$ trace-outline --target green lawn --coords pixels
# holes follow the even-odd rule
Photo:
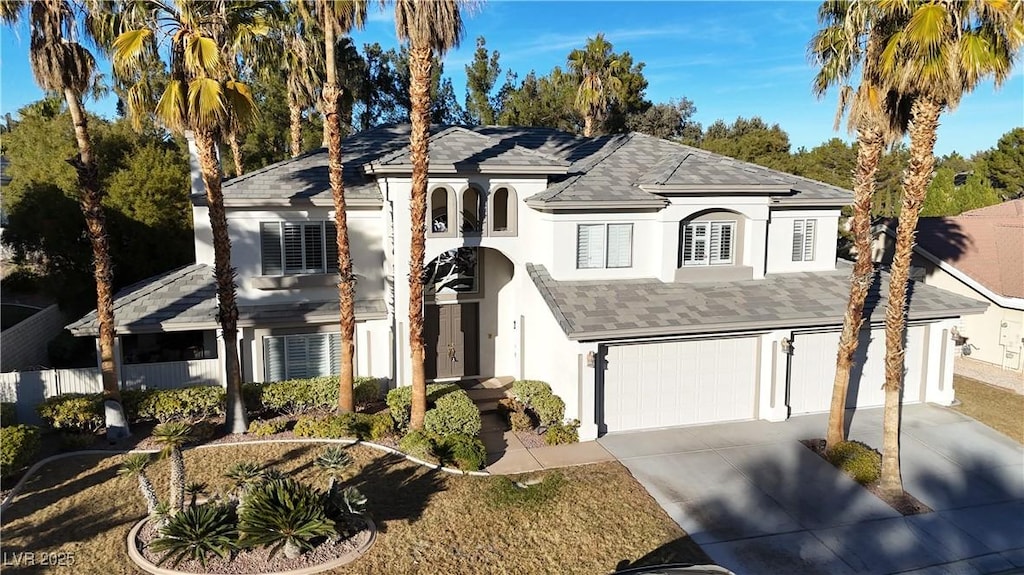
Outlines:
[[[369,513],[381,529],[376,544],[365,557],[333,573],[444,573],[448,574],[519,573],[576,573],[592,575],[611,572],[624,563],[708,562],[706,557],[619,463],[609,463],[557,470],[564,480],[549,500],[531,505],[503,500],[498,477],[461,477],[435,472],[362,446],[348,448],[360,471],[353,481],[369,499]],[[6,556],[22,551],[74,552],[76,573],[132,573],[125,552],[125,538],[130,527],[145,514],[135,479],[115,475],[124,456],[79,456],[48,465],[29,481],[24,492],[3,515],[2,537]],[[240,460],[262,461],[303,480],[320,481],[310,463],[325,447],[314,444],[277,444],[273,445],[240,445],[186,451],[188,481],[205,481],[213,491],[229,484],[220,474],[232,463]],[[151,476],[158,490],[165,491],[169,464],[160,460],[151,465]],[[6,568],[5,573],[38,573],[47,571]]]
[[[955,409],[987,425],[1024,445],[1024,397],[1012,391],[993,386],[960,376],[954,376],[954,384],[957,399],[962,403]]]

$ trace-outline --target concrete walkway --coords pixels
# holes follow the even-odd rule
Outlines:
[[[605,436],[598,441],[619,459],[668,513],[718,563],[740,575],[869,573],[964,574],[995,573],[1024,567],[1024,447],[962,414],[934,406],[914,405],[904,407],[901,459],[905,488],[935,511],[905,518],[799,443],[800,439],[823,436],[826,414],[796,417],[780,424],[756,421]],[[880,446],[882,409],[855,412],[851,424],[851,438]]]
[[[495,413],[482,414],[482,428],[480,436],[487,449],[488,457],[486,470],[493,474],[510,475],[526,473],[547,469],[611,461],[615,461],[615,457],[596,441],[591,441],[564,445],[527,448],[514,432],[510,431],[501,417]]]

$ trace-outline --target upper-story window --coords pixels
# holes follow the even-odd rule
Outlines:
[[[628,268],[632,266],[632,223],[611,223],[609,224],[578,224],[577,229],[577,269],[618,268]]]
[[[450,188],[440,186],[433,189],[429,196],[428,214],[429,220],[427,234],[434,236],[453,236],[455,231],[450,224],[455,220],[454,216],[456,208],[455,195]]]
[[[811,219],[800,219],[794,220],[792,250],[792,261],[796,262],[801,261],[812,261],[814,257],[815,229],[815,220]]]
[[[330,221],[317,222],[262,222],[260,227],[262,271],[262,275],[311,274],[337,273],[337,249],[335,223]]]
[[[736,221],[696,221],[683,223],[681,233],[680,267],[687,266],[727,265],[733,264],[735,251],[734,245]]]
[[[490,208],[488,213],[489,233],[495,236],[511,236],[516,234],[517,202],[515,191],[511,187],[501,186],[492,191],[489,198]]]
[[[463,234],[470,235],[478,235],[482,232],[483,208],[483,196],[477,188],[471,186],[462,191],[462,221],[461,230]]]

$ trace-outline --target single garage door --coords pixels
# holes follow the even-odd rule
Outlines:
[[[758,338],[754,337],[607,346],[604,383],[603,419],[607,432],[626,431],[692,424],[751,419],[755,418]]]
[[[795,335],[790,376],[790,414],[822,412],[830,410],[839,332],[800,334]],[[869,341],[862,333],[861,343],[856,355],[847,400],[848,407],[875,407],[884,405],[884,392],[882,388],[885,376],[884,362],[885,350],[884,329],[871,330]],[[925,326],[911,326],[908,331],[906,355],[903,403],[918,403],[921,399],[921,384],[923,380],[925,331]]]

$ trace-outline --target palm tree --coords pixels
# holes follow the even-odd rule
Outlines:
[[[263,75],[286,73],[287,102],[289,111],[290,151],[292,158],[302,154],[302,129],[303,111],[318,102],[320,89],[324,82],[324,43],[321,27],[303,0],[289,0],[280,14],[280,18],[270,36],[271,40],[278,43],[278,48],[267,61],[258,63],[258,71]]]
[[[150,462],[149,454],[143,453],[136,453],[128,456],[122,464],[118,471],[118,475],[131,475],[137,477],[139,488],[146,503],[147,507],[147,513],[151,518],[156,516],[159,505],[159,501],[154,488],[151,482],[145,472],[145,469]]]
[[[823,96],[831,86],[839,86],[839,100],[834,129],[838,129],[843,116],[847,114],[849,130],[857,132],[857,165],[853,175],[854,202],[850,226],[856,257],[850,280],[850,293],[839,342],[831,407],[825,444],[830,447],[846,439],[845,420],[846,401],[854,355],[857,348],[866,298],[874,277],[874,269],[871,254],[871,211],[876,183],[876,174],[884,148],[901,138],[905,128],[907,107],[898,93],[881,88],[877,70],[877,60],[880,47],[880,32],[870,26],[884,24],[871,21],[871,4],[827,0],[819,9],[819,21],[824,27],[814,35],[809,48],[810,56],[818,67],[812,88],[817,97]],[[859,66],[861,77],[855,89],[849,83]]]
[[[65,37],[65,33],[73,34],[78,25],[72,5],[66,0],[40,0],[31,2],[20,0],[4,0],[0,5],[0,17],[8,24],[15,24],[27,9],[30,27],[30,62],[36,82],[43,90],[63,95],[72,118],[79,155],[68,160],[77,172],[80,203],[93,253],[94,276],[96,285],[99,346],[107,435],[112,440],[125,438],[131,434],[123,409],[115,360],[115,329],[113,305],[112,268],[105,214],[102,204],[104,194],[100,186],[85,109],[82,102],[84,94],[91,88],[95,75],[95,61],[91,53],[72,38]]]
[[[910,114],[910,161],[903,179],[901,209],[899,213],[886,312],[886,365],[881,490],[894,495],[903,494],[899,457],[899,406],[904,370],[907,289],[916,225],[934,167],[934,147],[940,114],[945,108],[954,109],[964,94],[972,90],[981,80],[991,76],[998,87],[1010,75],[1014,59],[1024,40],[1024,9],[1021,2],[992,2],[973,0],[966,2],[939,2],[879,3],[883,16],[907,23],[886,30],[878,64],[882,77],[898,91],[915,95]]]
[[[153,112],[169,128],[178,132],[190,132],[195,140],[200,169],[206,190],[206,199],[213,238],[219,319],[224,343],[227,380],[227,408],[226,428],[229,433],[243,433],[247,430],[246,414],[241,395],[241,378],[237,342],[238,313],[233,270],[231,266],[231,247],[221,187],[222,179],[217,147],[225,125],[230,121],[247,126],[257,114],[249,87],[230,74],[235,67],[225,62],[224,47],[242,42],[240,36],[264,34],[266,17],[276,8],[274,2],[202,2],[198,0],[181,0],[172,5],[156,0],[139,0],[126,5],[109,19],[114,37],[109,46],[115,74],[131,79],[133,67],[146,56],[163,53],[170,55],[170,79],[154,108],[146,96],[150,90],[143,77],[128,90],[128,110],[132,116]],[[157,41],[164,39],[170,41],[166,50],[158,50]]]
[[[430,93],[433,56],[442,56],[450,49],[458,46],[464,32],[460,10],[461,0],[396,0],[395,22],[398,38],[409,43],[411,122],[410,144],[412,169],[412,183],[410,196],[411,232],[409,288],[409,331],[412,368],[412,394],[410,427],[415,430],[423,429],[426,408],[425,355],[423,336],[423,277],[425,242],[426,200],[429,163]]]
[[[599,34],[594,38],[588,38],[585,48],[573,50],[568,57],[568,68],[573,74],[578,85],[575,103],[577,109],[584,118],[584,136],[589,137],[594,136],[597,126],[603,121],[609,106],[623,86],[619,77],[624,70],[624,64],[617,58],[613,57],[612,44],[606,41],[603,34]]]
[[[340,2],[322,0],[316,4],[324,34],[324,49],[326,69],[326,80],[322,92],[325,128],[327,135],[329,162],[329,178],[334,203],[339,282],[340,350],[340,363],[338,405],[338,413],[354,411],[353,381],[354,377],[354,340],[355,324],[354,301],[355,280],[348,237],[346,200],[344,194],[342,151],[342,136],[340,112],[342,89],[339,83],[335,57],[336,38],[338,34],[346,34],[354,27],[361,27],[366,15],[366,2],[362,0],[351,0]]]
[[[152,432],[152,436],[155,442],[162,447],[161,457],[169,457],[171,462],[169,485],[169,505],[172,514],[182,511],[184,507],[186,485],[185,480],[185,471],[182,447],[193,439],[191,426],[182,422],[167,422],[156,426]]]

